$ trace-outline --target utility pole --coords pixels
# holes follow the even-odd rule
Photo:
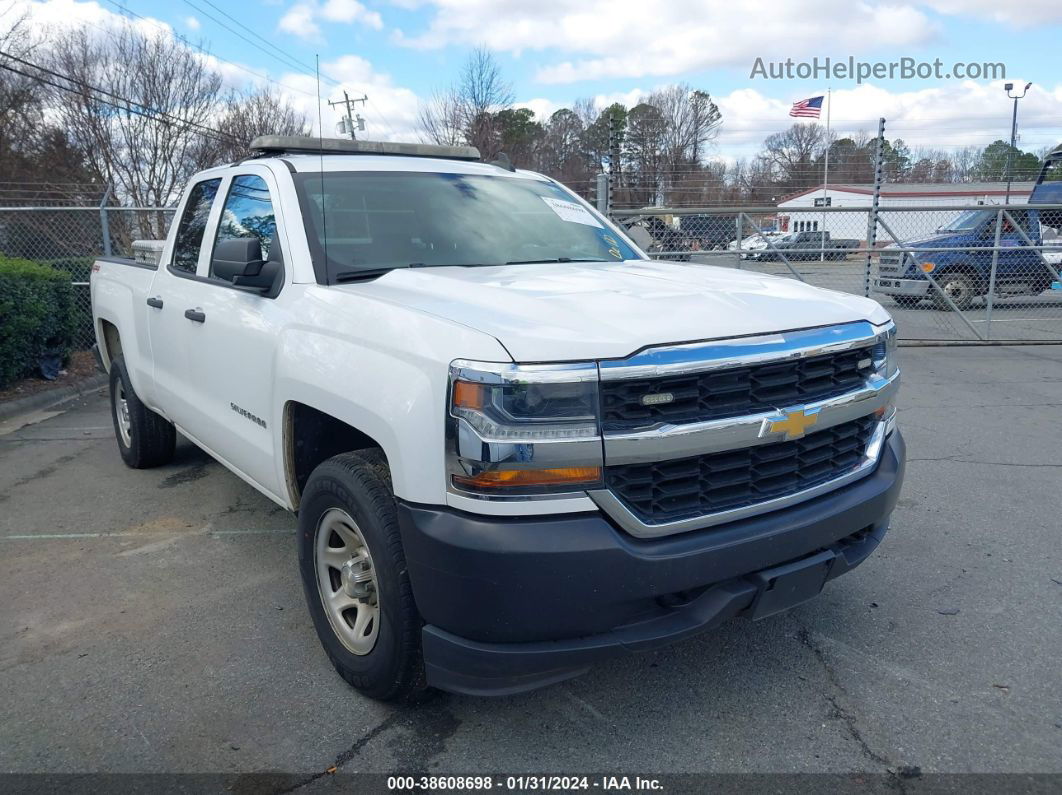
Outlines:
[[[344,91],[344,100],[340,101],[329,101],[328,104],[332,107],[339,105],[343,105],[346,113],[345,123],[340,122],[340,131],[349,135],[352,140],[356,140],[355,130],[360,131],[364,131],[365,127],[365,121],[360,115],[352,113],[352,105],[359,103],[366,103],[368,98],[366,94],[359,98],[351,99],[345,89]]]
[[[1009,205],[1012,179],[1012,170],[1013,154],[1015,150],[1016,142],[1016,120],[1017,116],[1018,100],[1025,96],[1032,83],[1028,82],[1024,87],[1020,95],[1015,94],[1012,97],[1013,83],[1005,83],[1005,89],[1008,97],[1013,100],[1012,124],[1010,144],[1010,147],[1007,153],[1007,186],[1006,191],[1005,204]]]

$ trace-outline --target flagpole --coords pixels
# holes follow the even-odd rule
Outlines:
[[[826,117],[827,125],[823,188],[822,187],[823,207],[821,231],[825,233],[827,213],[826,209],[827,203],[827,195],[830,141],[832,100],[830,87],[828,87]],[[821,235],[821,246],[820,261],[825,261],[825,234]]]

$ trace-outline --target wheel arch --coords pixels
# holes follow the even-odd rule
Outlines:
[[[114,359],[123,355],[122,340],[117,324],[105,318],[100,317],[97,322],[97,338],[101,348],[101,358],[108,372]]]
[[[390,472],[391,466],[385,446],[376,438],[365,431],[328,412],[298,400],[289,400],[284,404],[283,421],[283,455],[285,482],[293,510],[297,511],[305,485],[312,471],[321,463],[338,454],[360,450],[375,449],[381,451]]]

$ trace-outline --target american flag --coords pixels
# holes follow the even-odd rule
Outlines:
[[[824,96],[818,96],[798,101],[793,104],[789,113],[790,117],[802,117],[819,118],[821,112]]]

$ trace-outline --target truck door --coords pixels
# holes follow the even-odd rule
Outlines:
[[[1008,218],[1004,215],[1000,238],[1001,249],[997,266],[997,279],[1004,283],[1013,283],[1020,282],[1030,284],[1037,281],[1042,281],[1044,274],[1039,257],[1028,245]],[[1015,209],[1011,207],[1007,211],[1023,232],[1035,243],[1037,239],[1035,231],[1030,228],[1030,212],[1025,209]]]
[[[194,305],[199,288],[195,276],[201,257],[204,234],[214,210],[215,202],[222,178],[201,180],[190,188],[180,211],[168,261],[160,263],[147,300],[148,326],[151,343],[153,373],[157,403],[170,420],[184,429],[191,420],[192,385],[189,380],[191,359],[199,352],[189,348],[186,336],[190,322],[184,315],[185,309]]]
[[[275,495],[283,492],[276,475],[274,442],[281,438],[282,406],[274,404],[275,361],[283,329],[290,323],[293,286],[286,282],[276,297],[267,297],[259,290],[238,287],[214,275],[211,262],[217,242],[233,238],[258,238],[264,259],[281,261],[288,250],[280,209],[273,201],[278,192],[269,168],[247,164],[225,180],[219,192],[219,211],[213,214],[203,248],[194,300],[179,308],[195,312],[195,322],[185,320],[185,344],[189,350],[188,373],[191,418],[187,426],[190,433],[223,460]],[[289,266],[283,279],[290,283]]]

